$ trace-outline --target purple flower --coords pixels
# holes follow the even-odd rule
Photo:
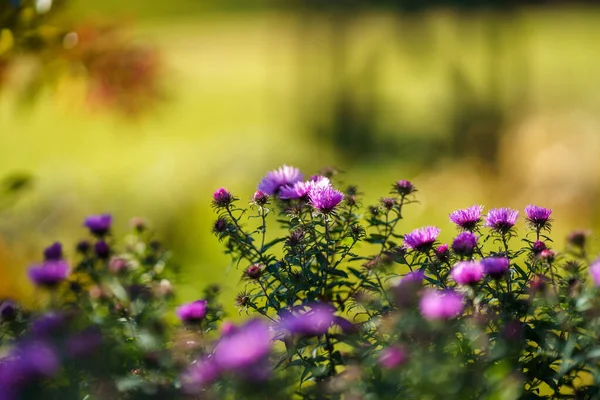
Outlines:
[[[0,305],[0,320],[3,321],[11,321],[15,319],[17,315],[17,311],[18,307],[13,301],[9,300],[4,300]]]
[[[518,211],[508,208],[496,208],[489,211],[486,217],[485,225],[491,228],[497,232],[503,234],[507,234],[515,224],[517,220],[519,213]]]
[[[463,209],[460,209],[455,211],[450,214],[450,221],[454,223],[463,230],[472,231],[476,228],[481,221],[481,214],[484,207],[481,205],[472,205],[474,206]]]
[[[8,356],[0,360],[0,386],[3,390],[10,389],[17,391],[21,388],[25,387],[32,381],[42,378],[50,377],[56,374],[60,368],[59,358],[56,352],[51,346],[44,342],[40,341],[32,341],[30,342],[24,342],[12,349]]]
[[[416,305],[417,293],[422,287],[422,283],[424,279],[424,271],[414,271],[409,273],[408,273],[396,281],[391,285],[390,290],[394,298],[395,304],[400,308],[411,307]]]
[[[404,236],[404,244],[410,248],[416,250],[425,252],[429,250],[434,243],[440,233],[440,229],[431,225],[426,227],[416,229],[409,233]]]
[[[103,214],[99,215],[93,215],[86,218],[83,225],[90,229],[93,235],[102,236],[108,233],[111,227],[112,221],[112,216],[109,214]]]
[[[269,354],[271,347],[271,334],[267,325],[260,320],[254,319],[241,326],[236,330],[221,338],[214,351],[214,359],[215,363],[220,370],[229,371],[242,371],[252,367],[259,363]]]
[[[96,254],[99,258],[104,259],[108,259],[110,255],[110,248],[107,242],[103,241],[104,240],[99,240],[99,241],[95,243],[94,248]]]
[[[551,209],[540,207],[530,204],[525,208],[526,218],[530,225],[534,228],[540,230],[543,228],[548,228],[552,211]]]
[[[30,267],[28,273],[29,279],[35,284],[39,286],[50,287],[54,287],[67,278],[69,274],[69,266],[67,262],[62,260],[56,261],[47,261],[40,265]]]
[[[299,313],[288,314],[282,318],[279,328],[292,334],[296,334],[306,336],[318,336],[326,333],[335,321],[335,308],[331,306],[323,304],[317,304],[310,306],[309,312]]]
[[[66,343],[67,352],[71,358],[80,358],[90,356],[99,349],[102,343],[102,336],[99,330],[95,328],[89,328],[70,337]]]
[[[461,256],[470,256],[477,244],[478,238],[476,235],[468,231],[464,231],[457,235],[452,244],[452,248],[455,253]]]
[[[184,322],[189,323],[197,323],[204,319],[206,315],[207,307],[207,302],[204,300],[199,300],[179,306],[176,311],[177,316]]]
[[[54,261],[62,259],[63,255],[62,249],[62,245],[58,242],[56,242],[44,249],[44,257],[46,261]]]
[[[598,287],[600,286],[600,259],[596,259],[589,267],[589,271],[593,281],[594,285]]]
[[[68,317],[66,314],[52,311],[41,316],[32,322],[31,327],[31,333],[37,337],[42,337],[59,334],[67,325],[68,323]]]
[[[464,285],[473,285],[480,281],[483,277],[484,273],[483,266],[479,261],[463,261],[457,263],[451,272],[452,277],[457,284]]]
[[[279,196],[282,199],[295,199],[306,198],[312,190],[318,187],[330,187],[331,185],[330,181],[327,177],[321,176],[316,176],[307,181],[299,181],[294,184],[289,186],[285,186],[280,189]]]
[[[464,308],[463,299],[461,295],[453,291],[448,290],[444,291],[434,290],[428,290],[421,298],[419,306],[422,316],[426,319],[431,320],[450,319],[459,316]]]
[[[316,209],[324,214],[328,214],[332,212],[338,204],[342,201],[344,197],[343,193],[331,187],[319,186],[315,186],[309,193],[309,201],[312,206]]]
[[[409,181],[405,180],[398,180],[393,186],[394,190],[399,194],[402,196],[406,196],[416,191],[416,189],[413,184]]]
[[[481,260],[485,274],[490,276],[495,279],[503,277],[509,269],[510,263],[509,259],[505,257],[491,257]]]
[[[295,184],[303,179],[303,174],[296,168],[285,165],[276,170],[270,171],[261,181],[258,186],[258,190],[269,195],[273,195],[277,194],[281,187]]]
[[[445,262],[448,261],[450,255],[449,251],[449,247],[447,244],[443,244],[441,245],[440,245],[434,249],[434,252],[439,261]]]
[[[408,358],[408,354],[404,348],[396,346],[385,348],[379,353],[378,361],[379,365],[383,368],[387,369],[391,369],[396,367],[406,362]]]
[[[188,394],[197,394],[206,386],[218,379],[220,373],[212,358],[202,358],[204,359],[195,360],[181,376],[182,387],[184,392]]]
[[[234,196],[227,189],[223,188],[220,188],[214,192],[213,195],[213,204],[217,207],[225,207],[229,205],[234,200]]]

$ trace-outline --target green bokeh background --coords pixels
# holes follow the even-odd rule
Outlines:
[[[26,268],[50,241],[60,240],[69,248],[87,232],[80,226],[86,214],[113,212],[117,234],[126,233],[130,217],[144,216],[183,269],[178,288],[181,300],[194,300],[207,283],[220,283],[225,288],[224,301],[231,312],[234,294],[239,288],[239,271],[228,269],[229,261],[210,231],[214,216],[210,206],[211,193],[224,185],[246,202],[264,173],[283,164],[296,165],[308,175],[327,165],[341,168],[343,182],[359,184],[368,205],[387,193],[393,181],[408,178],[419,188],[419,203],[407,213],[403,231],[434,223],[442,228],[441,240],[449,241],[455,232],[447,217],[453,209],[479,203],[488,207],[511,206],[522,210],[530,202],[555,209],[555,247],[560,249],[571,228],[595,228],[599,223],[600,135],[600,51],[600,10],[592,7],[558,7],[526,8],[503,12],[461,12],[446,8],[409,15],[376,10],[338,13],[276,9],[259,2],[203,2],[194,0],[148,1],[79,1],[67,12],[70,19],[118,20],[129,26],[135,40],[153,44],[161,51],[166,100],[142,116],[132,119],[115,112],[88,108],[82,100],[81,82],[65,79],[42,91],[32,104],[23,105],[10,86],[0,93],[0,173],[25,173],[34,176],[34,186],[0,214],[0,251],[1,295],[29,299],[35,296],[25,279]]]

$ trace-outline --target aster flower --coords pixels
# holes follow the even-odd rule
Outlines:
[[[52,311],[44,314],[39,317],[32,322],[30,329],[31,333],[37,337],[42,337],[56,335],[58,334],[68,326],[69,318],[66,314],[59,312]]]
[[[231,192],[230,192],[225,188],[218,188],[213,194],[213,205],[218,208],[226,207],[234,201],[234,197]]]
[[[504,276],[508,270],[510,265],[510,260],[506,257],[489,257],[481,260],[485,274],[490,276],[495,279],[498,279]]]
[[[452,244],[452,250],[457,254],[461,256],[470,256],[474,250],[477,245],[478,237],[474,234],[470,232],[466,231],[460,233],[454,240]]]
[[[112,216],[109,214],[103,214],[99,215],[93,215],[86,218],[83,225],[90,229],[91,233],[97,236],[102,236],[106,235],[109,231],[111,227],[112,221]]]
[[[258,190],[269,195],[277,195],[281,187],[295,184],[303,179],[303,174],[296,168],[284,165],[276,170],[274,170],[269,172],[261,181],[258,186]]]
[[[450,319],[459,316],[462,312],[464,307],[463,298],[460,294],[450,290],[441,291],[437,290],[429,290],[422,295],[419,305],[421,314],[425,319],[432,320],[439,320]]]
[[[68,263],[62,260],[56,261],[47,261],[40,265],[30,267],[28,274],[30,280],[35,284],[39,286],[50,287],[54,287],[64,280],[66,280],[69,274],[70,270]]]
[[[18,308],[17,304],[10,300],[4,300],[0,305],[0,321],[11,321],[15,319],[17,315],[17,312]]]
[[[551,220],[550,218],[552,211],[551,209],[540,207],[530,204],[525,208],[526,218],[530,226],[538,231],[542,229],[549,229]]]
[[[57,242],[56,242],[44,249],[44,259],[47,261],[54,261],[62,259],[63,256],[62,247],[61,243]]]
[[[181,376],[181,380],[183,391],[188,394],[198,394],[206,386],[217,380],[220,374],[217,366],[212,358],[203,358],[194,361]]]
[[[326,333],[335,321],[335,308],[329,305],[323,304],[317,304],[309,306],[309,310],[303,313],[296,312],[285,315],[280,323],[279,328],[292,334],[296,334],[306,336],[318,336]]]
[[[394,302],[399,308],[410,307],[416,304],[417,296],[417,292],[421,289],[424,278],[424,271],[413,271],[403,276],[391,284],[390,290],[394,298]]]
[[[309,193],[309,202],[313,207],[319,211],[324,214],[328,214],[332,213],[337,205],[342,201],[344,197],[343,193],[331,187],[316,186]]]
[[[491,209],[486,216],[485,225],[490,228],[499,233],[504,234],[508,233],[512,228],[515,224],[518,218],[519,212],[515,210],[508,208],[498,208],[494,209]]]
[[[265,265],[257,263],[259,264],[253,264],[247,267],[245,271],[244,272],[244,278],[250,280],[258,280],[263,272],[264,266]]]
[[[434,252],[438,260],[444,262],[448,261],[450,255],[449,251],[449,247],[447,244],[443,244],[441,245],[440,245],[434,249]]]
[[[532,246],[532,251],[535,255],[539,255],[542,251],[546,250],[547,248],[546,244],[544,242],[537,240]]]
[[[267,325],[258,319],[254,319],[241,326],[236,330],[221,338],[214,351],[214,361],[219,370],[228,371],[241,371],[254,366],[262,361],[269,354],[271,347],[271,334]]]
[[[60,370],[60,362],[58,354],[53,347],[43,341],[23,342],[13,349],[8,356],[0,362],[4,366],[10,371],[10,375],[7,380],[12,383],[25,386],[33,380],[54,376]]]
[[[403,348],[398,346],[394,346],[388,347],[380,351],[378,359],[378,364],[383,368],[387,369],[391,369],[403,364],[407,361],[408,357],[407,351]]]
[[[110,255],[110,247],[107,242],[103,240],[100,240],[95,243],[94,248],[95,253],[99,258],[104,259],[108,259]]]
[[[256,205],[261,206],[268,204],[269,200],[269,196],[265,193],[259,190],[257,190],[254,194],[252,198],[252,200]]]
[[[431,225],[426,227],[416,229],[409,233],[404,236],[404,244],[410,248],[416,250],[425,252],[429,250],[434,243],[440,233],[440,229]]]
[[[185,323],[197,323],[203,320],[206,315],[207,307],[207,302],[204,300],[198,300],[196,301],[179,306],[176,311],[177,316]]]
[[[460,228],[464,230],[471,231],[475,230],[481,221],[481,214],[484,207],[481,205],[474,205],[464,209],[460,209],[455,211],[450,214],[450,221],[456,224]]]
[[[297,199],[306,198],[313,189],[320,187],[331,187],[331,182],[327,177],[321,176],[315,176],[310,179],[312,180],[305,181],[301,181],[294,183],[296,184],[281,187],[279,194],[280,199]]]
[[[582,249],[584,248],[588,237],[590,236],[590,232],[586,230],[575,230],[568,235],[567,240],[570,245],[577,248]]]
[[[415,192],[417,190],[411,182],[406,180],[400,180],[396,182],[395,182],[393,186],[394,191],[396,192],[403,197]]]
[[[589,271],[595,286],[600,286],[600,259],[596,259],[589,267]]]
[[[461,285],[473,285],[480,281],[483,277],[484,273],[484,269],[482,264],[478,261],[463,261],[458,263],[457,263],[451,271],[451,275],[455,282]]]

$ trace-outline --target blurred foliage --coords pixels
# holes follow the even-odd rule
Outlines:
[[[389,12],[392,2],[365,8],[365,2],[346,2],[345,10],[302,7],[295,3],[178,0],[78,1],[42,16],[57,41],[46,42],[53,50],[12,52],[0,62],[5,84],[0,95],[0,172],[23,171],[36,177],[36,187],[1,216],[0,231],[8,255],[1,257],[15,282],[24,279],[24,270],[51,232],[63,240],[76,238],[75,223],[91,212],[112,211],[121,219],[134,214],[149,216],[190,276],[203,281],[222,282],[230,295],[239,283],[225,272],[227,264],[210,236],[210,213],[206,195],[226,181],[236,191],[249,193],[265,170],[281,163],[295,163],[308,170],[338,164],[354,180],[365,182],[365,191],[398,178],[416,178],[425,193],[423,209],[406,220],[412,226],[436,220],[444,229],[449,211],[477,200],[493,205],[540,201],[566,216],[556,228],[558,237],[573,227],[600,225],[597,151],[600,101],[590,88],[600,84],[594,47],[600,36],[596,8],[544,7],[558,2],[540,2],[540,7],[511,8],[504,13],[470,12],[444,6],[417,13]],[[181,297],[193,299],[200,289],[191,284],[182,287]],[[125,123],[118,116],[140,109],[148,111]],[[65,49],[66,35],[76,31],[79,45]],[[161,83],[168,89],[169,99],[158,107],[147,106],[165,98]],[[24,114],[18,103],[25,98],[35,100]],[[114,20],[122,16],[139,18],[134,31],[127,20]],[[91,104],[109,105],[110,112],[96,113]],[[434,209],[430,206],[436,198],[445,198],[445,206]],[[157,85],[144,83],[148,76],[162,79]],[[17,285],[10,285],[10,291],[28,293]],[[127,51],[128,45],[142,46],[142,51]],[[116,49],[106,50],[116,37]],[[104,86],[114,82],[113,91]]]

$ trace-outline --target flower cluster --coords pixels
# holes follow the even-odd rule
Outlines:
[[[523,234],[519,240],[518,211],[507,208],[491,209],[482,217],[483,207],[478,205],[449,213],[459,231],[450,244],[439,243],[441,229],[432,225],[420,228],[405,226],[403,216],[418,190],[411,182],[399,179],[378,203],[361,212],[359,189],[355,185],[340,191],[332,173],[316,175],[305,181],[300,170],[285,165],[264,177],[247,205],[224,187],[213,194],[212,201],[217,217],[212,229],[239,270],[241,289],[234,302],[240,313],[252,315],[244,321],[223,321],[224,313],[217,298],[218,287],[208,285],[199,299],[175,305],[167,253],[149,237],[144,223],[137,221],[124,249],[113,236],[111,215],[90,216],[84,224],[90,231],[89,239],[77,243],[74,258],[56,242],[43,251],[43,260],[29,269],[30,280],[47,299],[41,310],[26,310],[8,299],[0,303],[0,327],[4,332],[0,374],[1,399],[14,400],[29,398],[207,398],[280,399],[399,398],[597,398],[600,381],[600,344],[600,259],[589,262],[588,231],[570,234],[566,251],[551,250],[550,221],[551,210],[536,206],[526,206]]]

